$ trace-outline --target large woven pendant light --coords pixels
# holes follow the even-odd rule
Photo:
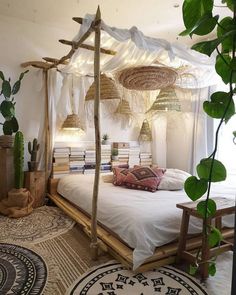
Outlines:
[[[101,100],[120,99],[121,97],[119,92],[114,81],[110,78],[105,75],[106,74],[101,74],[100,79],[100,98]],[[95,94],[95,83],[93,83],[90,87],[86,95],[85,99],[86,101],[90,100],[94,100]]]
[[[181,105],[179,99],[178,99],[174,90],[172,87],[170,87],[168,88],[162,89],[151,107],[147,112],[154,111],[181,111]]]
[[[63,123],[62,128],[63,130],[74,131],[82,129],[80,123],[80,121],[78,115],[74,114],[71,114],[67,116],[67,117]]]
[[[139,141],[152,141],[152,135],[148,120],[146,119],[145,119],[142,124],[142,125],[139,136]]]
[[[122,86],[128,89],[133,90],[141,90],[139,91],[154,90],[161,89],[172,85],[176,82],[177,74],[173,69],[165,67],[149,66],[140,66],[138,67],[133,67],[122,70],[118,75],[118,79]]]

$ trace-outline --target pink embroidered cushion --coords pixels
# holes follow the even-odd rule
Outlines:
[[[165,170],[158,168],[154,168],[138,166],[127,173],[126,177],[123,179],[124,183],[128,188],[135,189],[144,190],[154,192],[156,191],[164,174]]]
[[[120,168],[117,167],[113,168],[113,184],[117,186],[121,186],[124,185],[125,180],[129,171],[133,170],[132,169],[126,168]]]

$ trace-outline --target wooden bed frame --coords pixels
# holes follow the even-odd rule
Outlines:
[[[105,229],[98,224],[97,229],[98,243],[99,247],[102,251],[110,253],[117,260],[130,269],[134,268],[133,267],[133,250],[120,240]],[[57,192],[58,179],[49,179],[49,193],[48,195],[50,199],[68,215],[79,224],[81,225],[84,232],[91,238],[91,219],[68,201],[61,196]],[[152,256],[145,261],[136,271],[141,272],[165,265],[175,263],[178,247],[178,240],[168,244],[157,248]],[[187,250],[193,252],[201,246],[202,240],[201,234],[197,236],[190,237],[187,242]],[[233,238],[234,233],[234,229],[226,229],[222,230],[223,239],[228,239]]]

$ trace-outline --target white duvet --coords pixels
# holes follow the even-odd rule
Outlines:
[[[100,183],[98,203],[98,220],[114,232],[133,249],[133,256],[134,270],[143,263],[146,259],[152,255],[156,247],[161,246],[176,239],[179,235],[181,222],[182,210],[176,208],[176,203],[188,202],[189,200],[184,191],[167,191],[161,190],[154,193],[137,190],[133,190],[121,187],[117,187],[110,183],[104,183],[101,178]],[[91,210],[94,175],[71,175],[61,179],[58,186],[58,193],[90,214]],[[235,187],[229,188],[224,187],[220,184],[213,186],[212,193],[212,197],[223,196],[235,199]],[[196,233],[201,232],[202,225],[200,220],[193,217],[190,220],[189,233]],[[224,217],[224,226],[233,227],[234,223],[234,215]]]

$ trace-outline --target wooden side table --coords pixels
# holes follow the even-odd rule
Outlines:
[[[179,241],[177,256],[177,262],[179,262],[183,259],[191,263],[196,263],[196,257],[193,253],[186,251],[186,245],[189,222],[190,216],[194,216],[203,220],[203,217],[197,213],[197,206],[198,202],[187,202],[187,203],[176,204],[177,208],[183,209],[181,227]],[[201,264],[200,269],[202,279],[206,279],[208,276],[208,262],[211,257],[216,256],[224,252],[231,250],[233,251],[233,244],[226,240],[221,241],[221,244],[212,248],[209,247],[206,235],[202,234],[201,258],[197,262]],[[215,220],[215,225],[220,231],[222,227],[222,217],[227,215],[234,214],[235,210],[235,201],[231,199],[223,198],[218,198],[213,198],[216,203],[217,207],[217,211],[213,217],[209,217],[206,221],[207,225],[211,225],[213,220]]]
[[[45,172],[43,171],[35,171],[31,172],[27,171],[26,173],[25,171],[25,186],[31,193],[34,198],[33,207],[34,208],[36,208],[44,205],[45,201],[46,190],[45,183]]]
[[[4,199],[7,195],[8,191],[14,187],[14,174],[13,155],[13,148],[0,148],[0,200]]]

